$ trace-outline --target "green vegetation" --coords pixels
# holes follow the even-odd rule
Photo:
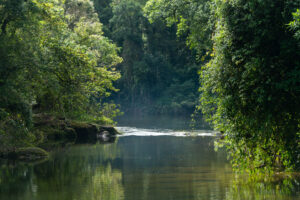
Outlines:
[[[151,25],[143,13],[143,8],[145,4],[146,0],[94,0],[96,9],[98,12],[100,20],[104,25],[103,29],[106,36],[112,38],[121,49],[121,55],[124,60],[117,68],[121,71],[122,76],[117,82],[116,86],[121,91],[113,95],[111,99],[120,104],[125,113],[152,114],[191,114],[195,108],[198,96],[197,92],[199,85],[197,72],[199,68],[198,67],[194,51],[189,50],[185,43],[184,39],[178,39],[176,35],[176,26],[171,26],[167,27],[163,21],[157,21]]]
[[[111,91],[116,91],[113,85],[114,81],[120,78],[120,74],[115,70],[114,66],[123,60],[117,55],[117,47],[107,38],[103,36],[102,26],[90,0],[0,0],[0,7],[0,94],[0,130],[1,150],[10,150],[21,146],[30,146],[36,142],[36,138],[32,128],[32,113],[47,113],[79,120],[91,120],[103,123],[112,123],[111,119],[118,111],[114,105],[104,103],[103,99],[110,95]]]
[[[41,142],[46,134],[34,127],[33,116],[45,114],[65,123],[69,120],[95,122],[102,124],[113,124],[113,118],[121,112],[113,102],[120,104],[126,112],[154,114],[191,114],[196,107],[214,128],[224,134],[218,145],[227,147],[233,166],[237,169],[256,171],[293,171],[299,169],[300,139],[300,0],[148,0],[59,0],[0,0],[0,138],[1,144],[0,151],[11,151],[21,147],[33,146]],[[53,133],[68,132],[64,137],[72,137],[74,130],[67,125],[59,128],[53,127]],[[195,116],[202,116],[199,111]]]
[[[299,14],[300,0],[288,0],[279,1],[265,0],[196,0],[183,1],[173,0],[149,0],[144,10],[151,21],[164,19],[168,24],[177,24],[178,34],[187,34],[187,43],[193,48],[197,50],[199,58],[207,62],[202,67],[200,75],[201,83],[200,91],[201,95],[198,109],[202,111],[211,124],[225,135],[225,140],[220,140],[221,144],[225,143],[232,161],[233,167],[252,171],[294,170],[299,168],[299,159],[300,151],[299,147],[300,97],[300,65],[299,58],[300,54],[299,41]]]

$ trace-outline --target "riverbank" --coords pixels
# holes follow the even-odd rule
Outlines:
[[[89,143],[94,143],[98,142],[103,143],[110,143],[114,142],[117,135],[120,134],[114,127],[110,126],[106,126],[95,123],[88,122],[84,122],[72,120],[62,117],[56,117],[52,115],[42,114],[36,114],[33,118],[33,125],[32,132],[34,133],[36,142],[29,147],[18,147],[3,149],[0,148],[0,158],[17,160],[28,161],[33,161],[47,158],[49,156],[48,151],[50,151],[54,148],[58,146],[63,146],[76,144]]]

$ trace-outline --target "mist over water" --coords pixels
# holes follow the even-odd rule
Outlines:
[[[178,116],[170,115],[139,115],[127,114],[117,118],[117,122],[118,122],[117,126],[122,127],[132,127],[146,129],[164,129],[176,131],[181,130],[187,131],[194,130],[212,130],[212,128],[202,119],[197,119],[197,123],[192,123],[192,119],[190,115],[182,115]]]

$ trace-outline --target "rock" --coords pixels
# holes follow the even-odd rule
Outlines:
[[[108,142],[115,141],[110,139],[120,133],[118,133],[115,128],[111,127],[106,127],[95,124],[89,123],[70,123],[70,125],[76,132],[77,137],[76,142],[77,143],[92,143],[97,141],[104,142]]]
[[[51,141],[60,141],[80,143],[94,143],[98,141],[103,142],[113,142],[115,136],[119,134],[117,130],[113,127],[107,126],[103,126],[93,123],[79,122],[68,120],[63,117],[56,118],[50,115],[43,114],[39,114],[34,116],[34,125],[38,131],[40,131],[44,133],[46,140]]]
[[[77,136],[76,141],[78,143],[83,143],[87,142],[96,141],[97,140],[97,136],[98,130],[97,126],[85,123],[71,123],[69,124],[75,131]]]
[[[105,126],[100,126],[99,129],[100,127],[99,131],[102,132],[108,132],[110,136],[116,136],[121,134],[113,127]]]

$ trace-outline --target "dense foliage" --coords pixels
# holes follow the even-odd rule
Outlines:
[[[121,58],[117,54],[117,47],[103,36],[102,27],[91,1],[87,0],[0,0],[0,95],[0,139],[2,148],[11,148],[9,145],[18,146],[30,144],[34,141],[34,135],[31,131],[32,125],[32,113],[49,113],[70,118],[85,120],[96,120],[106,124],[112,121],[108,118],[115,114],[114,105],[103,103],[102,99],[110,95],[110,91],[116,91],[112,83],[120,77],[113,66],[121,62]]]
[[[34,143],[39,138],[32,128],[32,113],[50,113],[58,116],[81,120],[92,120],[104,123],[112,123],[112,118],[119,112],[115,104],[106,102],[113,100],[123,105],[124,110],[141,113],[189,113],[194,109],[196,100],[200,91],[199,108],[212,125],[224,135],[224,139],[220,140],[219,145],[226,144],[230,156],[234,167],[254,171],[263,169],[267,171],[299,169],[300,141],[300,10],[300,0],[148,0],[75,0],[0,0],[0,133],[1,149],[9,149]],[[200,66],[200,88],[197,92],[199,86],[197,72]],[[112,85],[116,80],[116,88]]]
[[[150,0],[144,9],[151,20],[164,19],[169,23],[176,23],[178,27],[188,34],[188,44],[197,49],[200,57],[208,63],[201,68],[201,80],[199,108],[205,115],[207,120],[218,130],[224,133],[226,145],[234,167],[241,169],[249,169],[253,171],[263,169],[268,171],[276,169],[281,170],[291,170],[299,168],[299,157],[300,87],[300,74],[299,15],[300,0],[288,0],[277,1],[269,0],[212,0],[194,1],[162,0],[158,1]]]
[[[178,39],[176,35],[177,30],[176,26],[172,26],[166,27],[163,21],[157,21],[151,24],[144,15],[143,8],[145,4],[145,0],[94,0],[96,9],[99,13],[100,21],[104,23],[104,27],[105,35],[113,39],[121,49],[121,55],[124,60],[118,67],[122,76],[117,82],[116,86],[121,91],[112,96],[113,100],[120,104],[125,113],[158,114],[174,113],[181,114],[189,114],[193,112],[198,96],[197,92],[199,85],[197,72],[198,68],[194,53],[186,47],[184,39]]]

